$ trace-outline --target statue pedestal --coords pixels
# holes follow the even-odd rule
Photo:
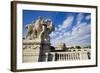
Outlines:
[[[23,62],[33,62],[46,61],[46,53],[50,52],[50,43],[49,42],[47,43],[46,44],[41,42],[41,39],[37,38],[33,40],[29,40],[27,39],[23,40]]]
[[[36,39],[32,40],[25,39],[24,41],[23,39],[23,62],[38,62],[39,58],[40,49],[41,45],[41,40],[40,39]]]

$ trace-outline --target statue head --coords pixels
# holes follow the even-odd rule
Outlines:
[[[42,20],[43,19],[42,16],[39,16],[38,19]]]
[[[51,24],[51,19],[46,19],[45,22],[48,26],[49,25]]]
[[[36,22],[33,20],[32,23],[33,24]]]

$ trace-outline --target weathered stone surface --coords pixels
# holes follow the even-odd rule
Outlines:
[[[50,38],[49,34],[53,31],[52,21],[47,19],[46,22],[45,20],[44,22],[42,17],[40,17],[36,20],[37,21],[33,23],[32,21],[32,24],[26,26],[27,30],[26,38],[24,39],[23,40],[23,44],[22,42],[23,46],[23,62],[35,62],[42,61],[46,61],[46,53],[49,53],[50,51]]]

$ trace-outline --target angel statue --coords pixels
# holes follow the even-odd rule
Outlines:
[[[50,42],[50,38],[49,34],[53,31],[54,31],[54,27],[52,23],[51,19],[46,19],[44,23],[42,24],[43,26],[43,30],[41,34],[42,42],[46,42],[44,43],[49,42]]]
[[[35,37],[36,35],[35,34],[34,23],[36,22],[32,21],[32,24],[28,24],[24,27],[27,29],[26,37],[27,39],[31,39]],[[33,35],[34,32],[34,37]]]

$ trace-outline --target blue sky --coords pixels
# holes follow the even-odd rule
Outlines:
[[[79,45],[83,46],[86,45],[90,45],[91,43],[91,15],[90,13],[86,13],[72,12],[58,12],[52,11],[54,12],[50,11],[43,11],[27,10],[23,10],[23,36],[24,36],[26,31],[25,26],[27,24],[32,24],[30,23],[34,20],[35,22],[38,18],[38,16],[42,16],[44,20],[48,18],[52,20],[53,24],[55,27],[55,31],[53,31],[50,35],[51,39],[51,43],[54,47],[58,42],[58,41],[62,43],[64,43],[69,46]]]

